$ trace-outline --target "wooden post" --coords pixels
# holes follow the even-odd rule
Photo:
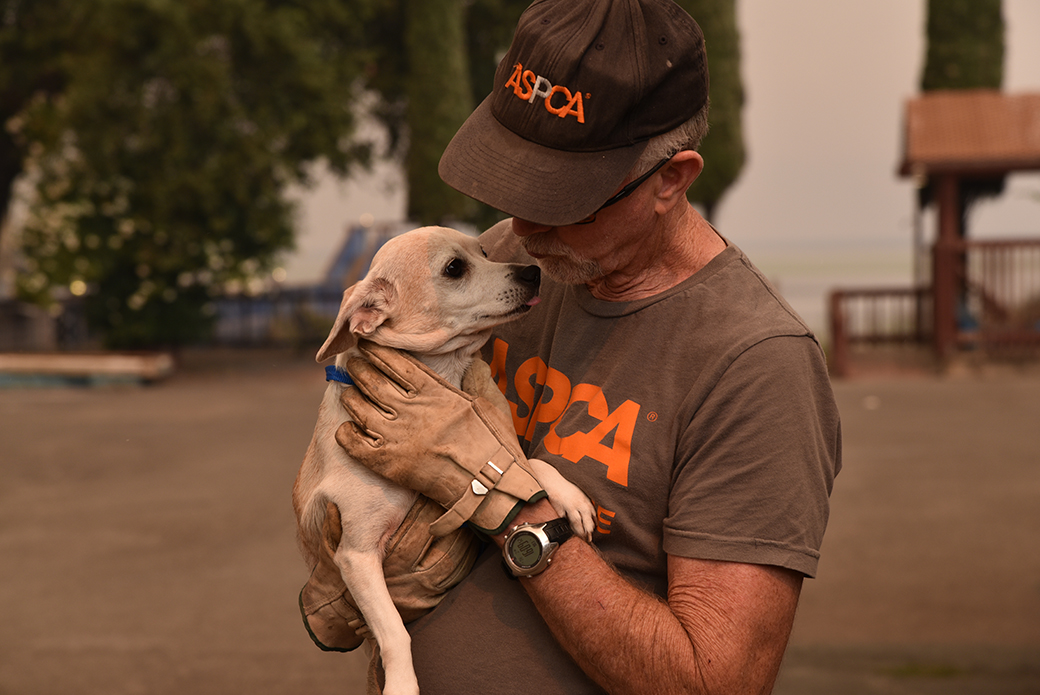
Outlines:
[[[829,307],[831,331],[831,353],[830,358],[832,374],[837,377],[847,377],[849,372],[849,339],[843,300],[845,294],[838,289],[830,293]]]
[[[943,174],[937,178],[938,224],[938,233],[933,252],[933,315],[934,347],[937,356],[941,361],[951,356],[956,344],[957,334],[957,321],[956,314],[957,292],[956,265],[960,239],[959,180],[954,174]]]

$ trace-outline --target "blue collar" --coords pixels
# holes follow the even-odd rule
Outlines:
[[[346,371],[340,369],[334,365],[330,365],[325,368],[326,376],[326,381],[335,381],[343,383],[347,385],[355,385],[352,379]]]

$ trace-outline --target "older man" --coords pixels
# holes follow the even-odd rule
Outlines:
[[[499,328],[484,350],[494,377],[512,405],[513,425],[527,457],[547,460],[590,495],[598,511],[593,544],[567,534],[547,499],[523,504],[504,527],[489,529],[494,541],[472,572],[433,612],[410,625],[419,680],[423,693],[758,693],[771,691],[790,633],[803,577],[814,576],[828,513],[828,497],[840,463],[840,426],[820,347],[811,332],[738,248],[726,240],[688,204],[685,193],[703,169],[697,148],[707,128],[708,77],[703,38],[697,24],[670,0],[539,0],[525,12],[497,73],[494,90],[463,126],[441,159],[441,176],[452,186],[513,216],[482,235],[485,250],[494,260],[535,260],[545,273],[540,305],[520,320]],[[362,428],[341,430],[341,442],[362,459],[380,425],[374,408]],[[414,416],[404,401],[394,407],[400,420]]]

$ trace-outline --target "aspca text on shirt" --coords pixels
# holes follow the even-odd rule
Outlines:
[[[542,424],[550,426],[540,443],[546,451],[574,463],[586,459],[604,466],[606,479],[623,487],[628,487],[633,436],[641,409],[641,405],[629,399],[617,404],[609,404],[601,387],[584,383],[573,384],[565,374],[548,366],[539,356],[533,356],[518,366],[512,382],[519,403],[509,402],[516,434],[522,438],[532,442],[537,427]],[[493,355],[490,365],[492,378],[506,394],[508,343],[497,337],[493,345]],[[597,531],[608,535],[615,513],[597,505]],[[577,418],[591,422],[593,426],[584,430],[572,426]],[[565,419],[572,431],[567,432],[562,425]]]

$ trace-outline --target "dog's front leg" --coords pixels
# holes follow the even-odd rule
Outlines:
[[[335,561],[351,594],[354,598],[379,647],[386,678],[383,695],[417,695],[419,691],[412,661],[410,637],[387,589],[382,567],[382,559],[377,553],[358,551],[342,546],[337,550]]]
[[[527,459],[535,477],[546,492],[550,502],[558,514],[567,518],[575,535],[590,541],[595,527],[595,510],[591,501],[583,491],[565,478],[550,464],[539,459]]]

